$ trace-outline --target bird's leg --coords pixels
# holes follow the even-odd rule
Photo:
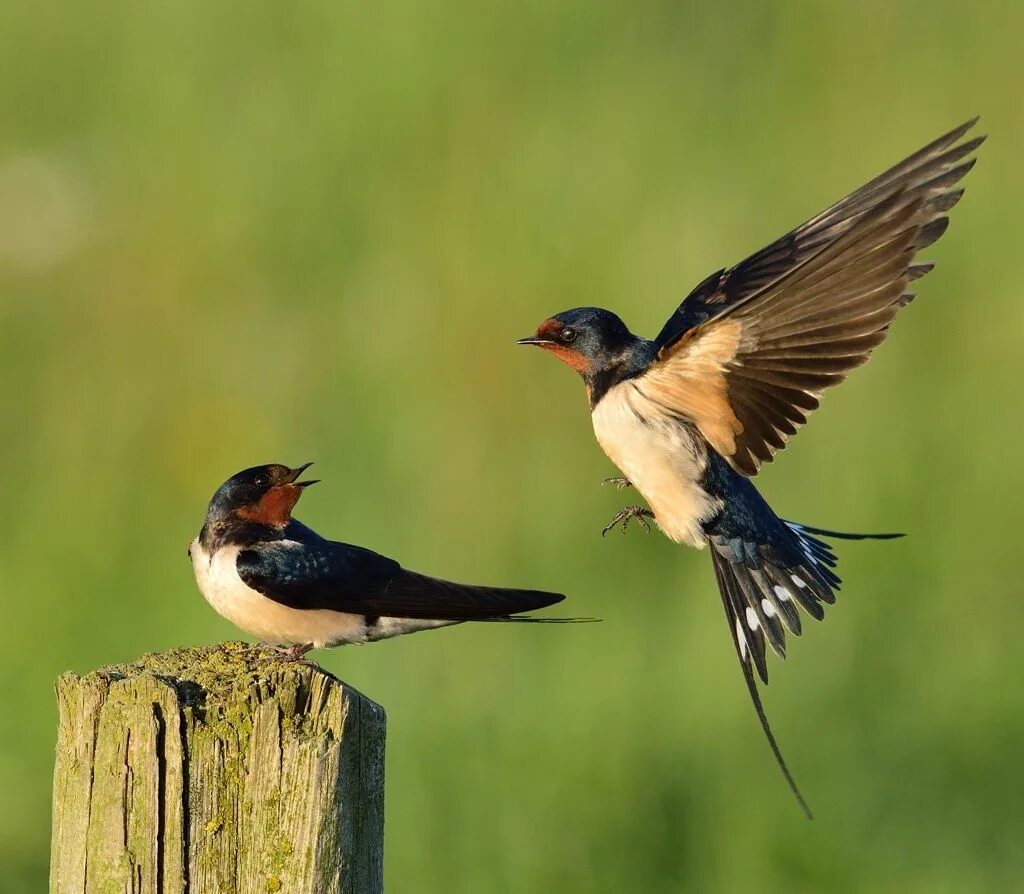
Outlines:
[[[287,660],[296,661],[300,661],[306,653],[313,649],[313,643],[305,643],[301,644],[296,644],[280,651],[281,656]]]
[[[631,519],[636,518],[645,530],[650,534],[650,527],[646,519],[649,518],[654,519],[655,515],[650,509],[640,506],[630,506],[622,509],[615,515],[611,521],[602,531],[602,536],[606,536],[607,532],[620,523],[623,533],[627,531],[628,524]]]
[[[287,646],[266,642],[261,642],[256,644],[252,647],[254,651],[268,650],[273,652],[282,659],[292,661],[301,661],[312,666],[317,666],[312,662],[307,660],[303,660],[303,656],[314,648],[312,643],[303,643]]]
[[[633,486],[631,481],[627,478],[623,477],[611,477],[603,480],[602,482],[602,486],[609,485],[613,485],[619,490],[625,489]]]

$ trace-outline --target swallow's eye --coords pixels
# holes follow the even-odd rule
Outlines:
[[[270,481],[267,475],[260,473],[254,480],[254,484],[259,488],[264,488],[269,487]]]
[[[569,326],[561,330],[559,337],[562,342],[568,344],[574,341],[577,336],[577,331]]]

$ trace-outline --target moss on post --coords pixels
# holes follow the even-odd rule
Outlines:
[[[168,894],[218,892],[222,894],[329,894],[382,891],[384,710],[325,672],[240,643],[227,644],[148,655],[133,664],[105,667],[84,677],[66,673],[56,682],[60,717],[54,778],[50,894]]]

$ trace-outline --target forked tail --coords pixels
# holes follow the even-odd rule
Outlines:
[[[798,636],[802,631],[800,609],[820,621],[824,616],[824,604],[833,604],[841,582],[834,570],[837,561],[831,546],[815,535],[844,539],[892,539],[902,534],[848,534],[788,522],[776,517],[758,495],[759,505],[753,515],[725,513],[708,528],[716,577],[735,647],[754,708],[776,760],[790,788],[809,819],[813,816],[783,757],[765,714],[754,676],[754,669],[763,683],[767,683],[766,642],[781,659],[785,657],[785,631]]]

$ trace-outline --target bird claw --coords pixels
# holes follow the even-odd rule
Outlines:
[[[632,483],[628,478],[622,477],[612,477],[602,480],[602,486],[613,485],[616,489],[621,490],[632,487]]]
[[[306,663],[312,663],[302,657],[314,648],[312,643],[305,643],[303,644],[296,644],[288,648],[282,649],[281,656],[287,660]]]
[[[314,648],[312,643],[301,643],[288,646],[284,646],[267,642],[260,642],[251,647],[256,651],[271,651],[280,659],[305,664],[312,667],[317,667],[316,663],[302,657]]]
[[[631,506],[624,508],[617,513],[608,525],[603,528],[602,533],[603,538],[612,528],[621,523],[621,532],[626,533],[630,519],[636,518],[647,533],[651,531],[647,518],[655,518],[654,513],[649,509],[639,506]]]

